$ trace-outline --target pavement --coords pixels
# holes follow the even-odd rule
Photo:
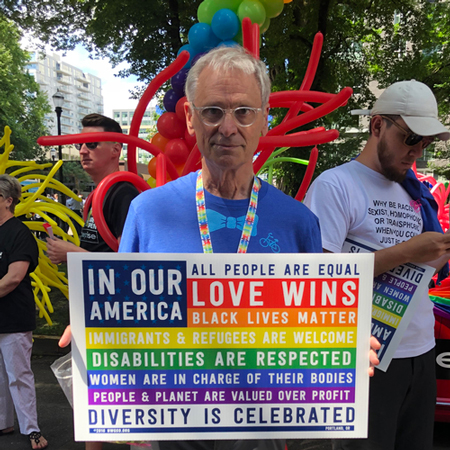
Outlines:
[[[35,382],[37,395],[38,417],[42,433],[48,441],[50,450],[84,450],[84,443],[74,441],[72,409],[58,383],[50,367],[55,360],[67,353],[67,349],[60,349],[57,345],[57,338],[49,337],[39,337],[35,336],[32,363],[32,368],[35,375]],[[0,437],[0,450],[27,450],[31,448],[28,438],[19,433],[17,421],[15,422],[15,434]],[[297,440],[289,442],[289,450],[331,450],[330,440]],[[448,431],[449,423],[436,423],[433,450],[450,450],[450,435]],[[123,444],[103,443],[103,450],[129,450],[130,446]]]

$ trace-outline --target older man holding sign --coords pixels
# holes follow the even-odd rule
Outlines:
[[[257,178],[253,172],[252,160],[260,138],[268,132],[270,82],[264,64],[239,47],[227,48],[222,47],[212,51],[200,59],[190,71],[186,84],[187,101],[185,108],[189,134],[196,136],[198,146],[202,156],[202,169],[159,188],[145,192],[132,202],[122,236],[119,252],[184,253],[322,253],[322,247],[318,220],[304,205]],[[216,449],[221,448],[246,449],[283,449],[285,440],[264,440],[208,441],[204,440],[160,442],[160,449]]]

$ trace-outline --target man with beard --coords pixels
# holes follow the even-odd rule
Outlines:
[[[449,260],[450,234],[442,234],[436,214],[437,206],[427,188],[416,179],[411,167],[435,138],[446,140],[450,138],[450,132],[438,121],[436,100],[431,90],[422,83],[412,80],[394,83],[384,91],[370,112],[370,135],[362,152],[355,160],[322,173],[310,188],[305,203],[319,217],[324,251],[340,252],[348,234],[382,247],[375,255],[374,277],[407,262],[425,263],[434,260],[433,266],[439,269]],[[345,449],[420,450],[432,448],[434,413],[436,394],[434,346],[434,319],[431,301],[426,293],[417,308],[386,373],[377,369],[370,386],[369,436],[366,440],[334,441],[333,449]]]

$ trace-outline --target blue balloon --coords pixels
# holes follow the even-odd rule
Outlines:
[[[188,61],[185,65],[184,68],[190,68],[192,59],[193,59],[198,52],[195,51],[193,47],[189,44],[184,44],[179,50],[177,54],[177,56],[184,50],[188,51],[190,55],[190,57]]]
[[[220,10],[215,13],[212,19],[211,26],[213,33],[220,39],[225,41],[233,39],[239,31],[240,27],[240,22],[238,16],[234,12],[229,9],[224,8]]]
[[[163,103],[164,107],[167,112],[175,112],[176,110],[176,105],[178,101],[182,96],[178,95],[178,93],[173,89],[169,89],[166,93],[163,99]]]
[[[211,25],[204,23],[195,23],[190,29],[188,33],[188,37],[189,43],[194,49],[196,53],[200,53],[205,51],[210,48],[211,43],[211,39],[218,40],[214,36],[211,30]]]
[[[188,72],[188,68],[182,68],[180,71],[171,78],[171,84],[174,91],[181,97],[185,95],[184,92],[184,88]],[[191,63],[191,65],[193,61],[192,59]]]

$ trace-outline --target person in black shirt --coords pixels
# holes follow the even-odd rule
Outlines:
[[[14,408],[15,408],[21,433],[30,437],[32,449],[44,449],[48,445],[46,439],[41,435],[37,420],[36,397],[33,373],[31,369],[32,331],[36,328],[34,297],[29,274],[34,271],[38,263],[38,246],[31,232],[13,213],[21,195],[21,186],[17,179],[8,175],[0,175],[0,437],[14,432]]]

